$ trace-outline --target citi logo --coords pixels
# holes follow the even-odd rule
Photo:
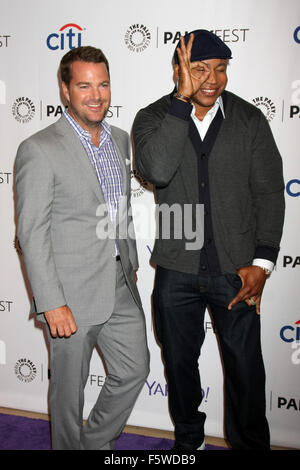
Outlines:
[[[291,343],[295,341],[300,344],[300,320],[296,322],[295,323],[296,326],[290,325],[286,325],[281,328],[280,333],[280,338],[285,342]]]
[[[295,30],[293,35],[295,42],[298,42],[296,43],[300,44],[300,26],[298,26]]]
[[[300,180],[296,178],[291,180],[286,184],[286,191],[288,195],[292,197],[296,197],[300,196]]]
[[[74,23],[68,23],[60,28],[58,33],[52,33],[48,36],[46,41],[47,47],[51,50],[58,50],[73,49],[81,46],[82,42],[82,34],[83,28],[78,25]]]

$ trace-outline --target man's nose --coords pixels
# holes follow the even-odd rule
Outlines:
[[[207,82],[211,84],[215,84],[217,81],[216,74],[214,70],[211,70],[208,77],[206,81]]]
[[[94,87],[93,89],[92,87],[91,94],[91,98],[95,100],[97,100],[101,99],[101,89],[100,91],[99,87]]]

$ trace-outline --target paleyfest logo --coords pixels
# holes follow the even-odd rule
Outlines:
[[[12,111],[13,115],[18,122],[23,124],[31,121],[35,115],[36,108],[33,102],[30,98],[26,97],[19,97],[14,102],[12,107]]]
[[[257,97],[252,100],[256,107],[257,107],[262,111],[266,118],[269,122],[273,120],[274,117],[276,112],[276,108],[273,102],[267,97]]]
[[[20,381],[28,383],[34,380],[36,376],[37,372],[37,370],[35,365],[31,360],[24,358],[18,360],[15,366],[15,373],[17,377]]]
[[[144,193],[149,186],[148,182],[141,177],[137,172],[136,170],[131,170],[131,189],[132,195],[134,198],[139,197]]]
[[[291,85],[292,90],[291,99],[290,114],[290,118],[298,117],[299,119],[300,115],[300,81],[299,79],[292,81],[292,87]]]
[[[134,24],[129,27],[125,34],[125,43],[129,49],[133,52],[141,52],[145,50],[149,45],[151,40],[151,36],[150,32],[146,26],[142,24]]]

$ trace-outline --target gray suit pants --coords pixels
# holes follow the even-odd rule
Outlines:
[[[117,261],[117,274],[116,297],[114,310],[108,321],[103,324],[92,326],[79,326],[77,332],[69,338],[52,338],[49,331],[51,371],[49,397],[51,420],[52,448],[60,450],[113,450],[115,440],[122,431],[149,372],[149,356],[147,344],[144,314],[137,306],[126,284],[121,263]],[[89,365],[93,350],[96,345],[100,348],[105,365],[107,375],[97,400],[84,426],[82,424],[83,419],[84,391],[89,373]]]

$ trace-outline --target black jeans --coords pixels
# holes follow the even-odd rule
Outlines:
[[[155,328],[158,339],[161,342],[168,384],[170,413],[175,425],[175,437],[177,442],[196,448],[201,444],[204,438],[204,424],[206,415],[198,410],[202,400],[201,386],[198,363],[201,347],[205,336],[203,323],[205,310],[209,306],[218,338],[223,361],[225,381],[225,429],[226,435],[233,449],[240,450],[262,449],[269,450],[270,446],[269,428],[265,415],[265,373],[261,351],[260,334],[260,318],[253,306],[249,307],[245,302],[240,302],[230,312],[227,307],[242,285],[238,274],[230,274],[214,277],[204,277],[170,270],[157,266],[153,296]]]

